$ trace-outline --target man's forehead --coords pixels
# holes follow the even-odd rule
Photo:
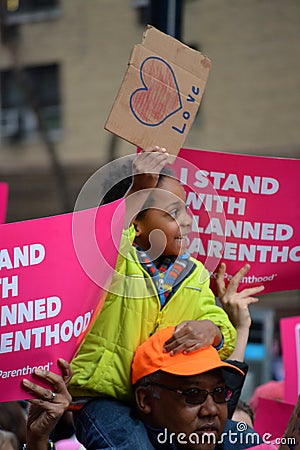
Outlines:
[[[171,382],[173,386],[180,384],[181,386],[185,385],[187,386],[191,385],[198,386],[200,389],[202,385],[209,383],[215,383],[217,384],[224,383],[224,380],[221,369],[215,369],[199,374],[188,376],[182,376],[176,375],[161,371],[160,374],[160,381]]]

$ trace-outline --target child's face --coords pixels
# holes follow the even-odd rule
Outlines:
[[[166,175],[162,180],[158,188],[155,188],[151,196],[151,207],[145,211],[141,218],[135,221],[136,233],[136,237],[135,242],[142,248],[147,251],[151,248],[151,252],[149,256],[155,259],[160,255],[177,256],[184,253],[187,248],[188,240],[187,238],[191,228],[192,219],[186,209],[186,197],[185,192],[179,181]]]

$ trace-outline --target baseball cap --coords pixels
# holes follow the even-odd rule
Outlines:
[[[132,364],[132,370],[131,377],[133,385],[142,378],[159,370],[176,375],[187,376],[197,375],[217,368],[227,369],[244,375],[244,372],[235,366],[221,360],[217,350],[212,346],[205,347],[187,354],[179,353],[171,356],[170,352],[163,352],[164,343],[173,335],[175,329],[174,325],[160,330],[155,333],[136,349]]]

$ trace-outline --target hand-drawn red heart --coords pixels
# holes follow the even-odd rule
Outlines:
[[[148,126],[155,126],[159,125],[182,108],[182,104],[179,89],[175,75],[170,65],[162,59],[157,57],[149,57],[143,61],[140,67],[140,77],[144,87],[136,90],[131,94],[130,101],[130,107],[132,112],[138,121]]]

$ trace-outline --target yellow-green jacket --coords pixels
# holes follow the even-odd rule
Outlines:
[[[194,269],[182,282],[165,306],[161,309],[159,298],[153,282],[147,271],[143,268],[138,259],[135,247],[130,244],[134,238],[134,228],[130,227],[129,231],[124,229],[120,251],[113,280],[102,310],[84,340],[71,365],[74,371],[74,375],[70,387],[71,393],[75,396],[110,396],[127,402],[131,399],[130,378],[131,362],[136,348],[158,329],[172,325],[176,325],[186,320],[200,320],[207,319],[212,321],[220,328],[225,342],[219,352],[221,359],[228,358],[234,349],[236,333],[224,310],[215,304],[215,298],[209,287],[210,278],[207,271],[199,261],[191,258],[195,265]]]

